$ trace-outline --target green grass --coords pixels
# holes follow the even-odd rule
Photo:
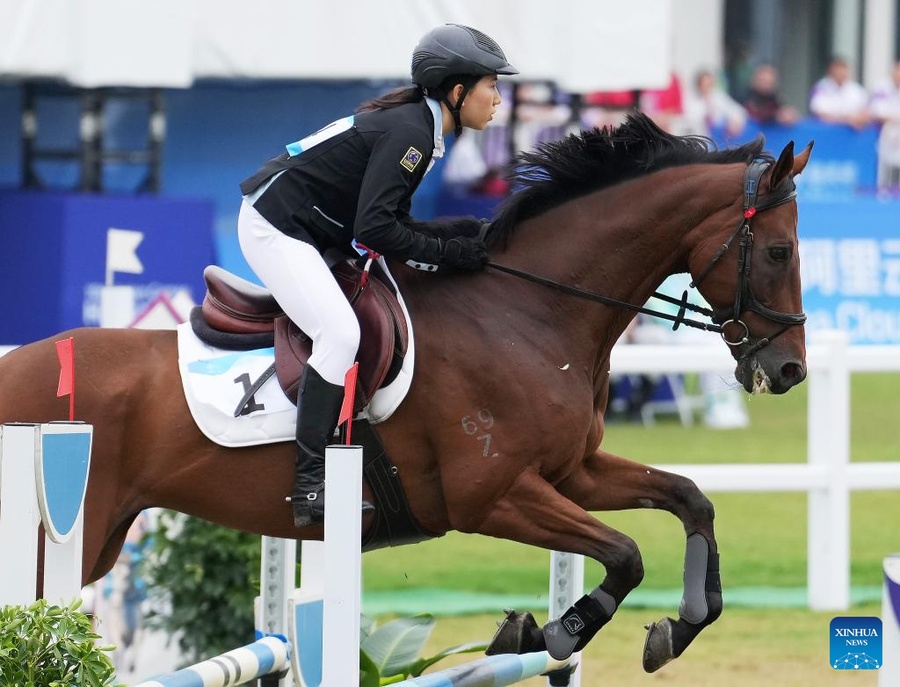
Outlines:
[[[829,663],[829,624],[835,614],[794,609],[727,609],[722,617],[698,637],[682,656],[653,674],[646,674],[641,667],[641,651],[645,635],[643,624],[661,618],[660,612],[622,608],[589,644],[582,656],[582,685],[589,686],[642,687],[672,685],[688,685],[692,687],[720,687],[727,684],[742,687],[876,687],[878,680],[878,671],[851,672],[831,670]],[[469,641],[489,639],[496,617],[489,614],[457,618],[440,618],[424,655],[431,655],[446,647]],[[880,606],[871,604],[853,609],[849,615],[880,615]],[[434,670],[473,660],[473,656],[463,656],[437,665]],[[546,687],[546,678],[536,677],[520,683],[524,687]]]
[[[699,423],[687,428],[673,421],[660,422],[653,427],[619,424],[610,426],[603,444],[606,449],[642,462],[655,464],[678,463],[806,462],[806,384],[785,395],[754,397],[747,401],[751,417],[750,428],[737,430],[709,430]],[[414,546],[372,552],[363,557],[365,590],[410,590],[428,588],[539,595],[546,594],[548,563],[546,552],[514,543],[477,536],[452,533],[441,539]],[[806,494],[797,493],[720,494],[710,494],[717,511],[716,521],[725,587],[797,587],[806,585]],[[852,461],[900,461],[900,426],[895,403],[900,374],[857,374],[852,377],[851,456]],[[863,586],[881,585],[881,561],[886,554],[900,551],[900,492],[858,490],[851,499],[851,584]],[[601,519],[635,539],[642,550],[646,574],[642,589],[680,588],[685,539],[679,522],[669,514],[653,511],[630,511],[598,514]],[[603,575],[599,565],[589,561],[586,570],[587,585],[593,587]]]

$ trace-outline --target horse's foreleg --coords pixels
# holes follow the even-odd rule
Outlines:
[[[562,496],[535,471],[526,471],[519,475],[512,487],[500,498],[494,501],[493,509],[470,530],[486,535],[509,539],[540,547],[586,555],[598,561],[606,569],[606,576],[598,587],[583,597],[559,619],[553,619],[540,629],[529,614],[509,614],[488,649],[488,653],[523,653],[546,649],[554,658],[564,659],[582,648],[611,618],[628,593],[640,583],[643,577],[643,565],[638,547],[632,539],[604,524],[568,499]]]
[[[640,508],[656,508],[669,511],[682,521],[686,536],[686,548],[684,570],[684,593],[679,609],[679,620],[665,618],[648,626],[648,633],[644,649],[643,664],[646,671],[653,672],[680,655],[699,633],[718,618],[722,611],[722,598],[717,547],[713,528],[714,508],[709,500],[692,481],[682,476],[655,469],[599,450],[582,463],[578,470],[558,485],[559,492],[587,510],[616,510]]]

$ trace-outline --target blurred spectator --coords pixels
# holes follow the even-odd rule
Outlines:
[[[793,124],[800,118],[797,109],[783,103],[779,88],[779,75],[777,69],[771,64],[761,64],[754,70],[746,97],[743,104],[748,116],[755,121],[761,124]]]
[[[891,76],[878,83],[873,91],[870,103],[870,114],[881,126],[878,145],[878,185],[880,189],[900,187],[900,61],[893,66]]]
[[[746,98],[750,84],[754,65],[757,61],[755,57],[752,42],[745,38],[738,37],[734,40],[726,43],[724,47],[725,56],[724,73],[724,81],[727,85],[729,93],[739,102],[743,102]]]
[[[516,150],[530,150],[537,144],[560,139],[566,134],[573,113],[569,101],[570,95],[560,91],[548,82],[532,82],[519,84],[517,99],[517,123],[513,131]]]
[[[851,72],[849,63],[841,57],[833,57],[829,63],[826,75],[813,85],[810,100],[810,112],[823,122],[840,123],[845,124],[860,130],[870,122],[868,110],[868,94],[862,85],[851,79]]]
[[[747,114],[743,107],[722,89],[716,82],[714,75],[708,70],[701,70],[696,75],[693,86],[685,100],[684,115],[684,133],[711,136],[714,132],[723,131],[729,137],[739,136],[746,124]]]
[[[611,110],[621,110],[626,111],[632,109],[636,106],[638,94],[635,90],[623,90],[621,91],[599,91],[587,93],[583,97],[583,104],[587,106],[593,106],[600,107]]]
[[[468,134],[460,137],[453,142],[447,157],[447,163],[444,168],[443,180],[446,184],[467,189],[479,182],[489,171],[481,151],[480,141],[477,136]],[[479,131],[475,131],[471,134],[479,134]]]
[[[683,108],[682,91],[680,81],[676,73],[671,72],[669,84],[665,87],[660,89],[647,89],[642,92],[640,98],[640,109],[647,115],[661,128],[671,133],[676,127],[683,114]]]
[[[598,127],[615,127],[623,123],[628,112],[632,111],[639,105],[640,91],[636,90],[625,90],[623,91],[600,91],[587,93],[583,95],[581,103],[580,123],[583,128]]]

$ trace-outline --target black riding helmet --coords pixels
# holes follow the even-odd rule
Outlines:
[[[465,97],[477,78],[491,74],[512,75],[520,73],[507,60],[500,46],[491,38],[478,30],[458,24],[446,24],[432,30],[421,39],[413,51],[411,69],[412,82],[425,89],[426,94],[435,96],[445,103],[453,116],[458,137],[462,129],[460,121],[459,110]],[[471,77],[457,81],[463,84],[463,91],[455,107],[450,103],[442,86],[449,77]]]

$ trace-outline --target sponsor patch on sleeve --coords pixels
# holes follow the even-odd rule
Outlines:
[[[410,172],[413,172],[423,157],[422,153],[413,147],[410,147],[400,161],[400,165]]]

